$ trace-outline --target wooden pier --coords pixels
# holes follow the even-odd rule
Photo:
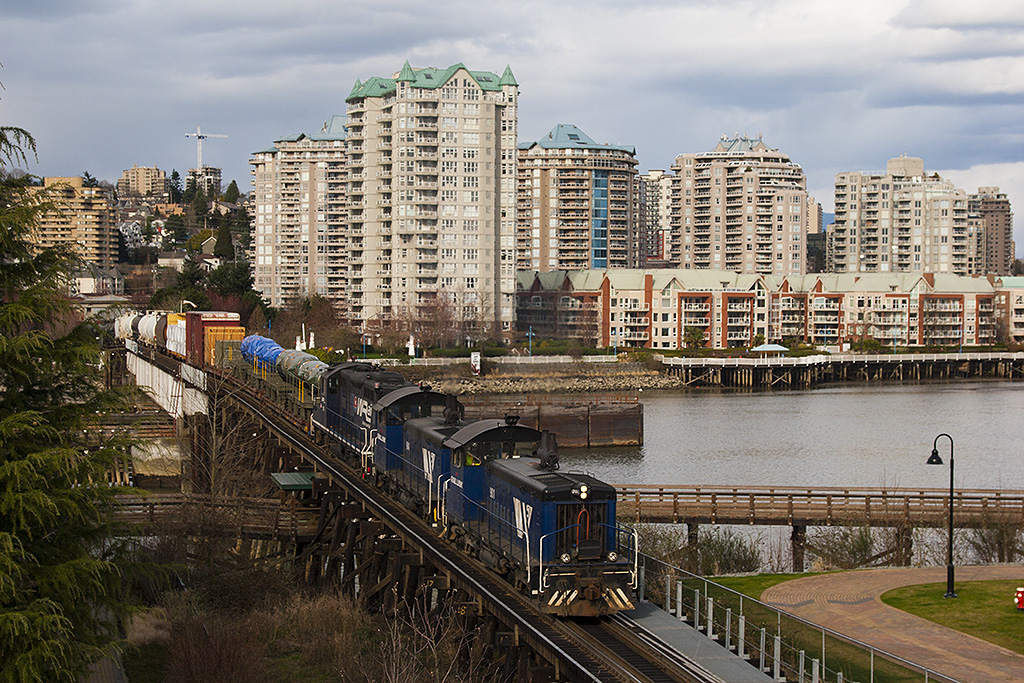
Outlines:
[[[666,371],[679,377],[687,387],[711,386],[765,388],[806,388],[827,383],[882,381],[918,381],[992,378],[1018,380],[1024,379],[1024,353],[994,352],[984,353],[841,355],[819,355],[794,358],[764,358],[660,357]]]

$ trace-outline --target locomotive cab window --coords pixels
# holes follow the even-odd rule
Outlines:
[[[526,457],[536,454],[536,442],[531,441],[525,442],[516,442],[508,441],[504,442],[474,441],[462,448],[465,454],[464,462],[467,466],[478,465],[491,460]]]

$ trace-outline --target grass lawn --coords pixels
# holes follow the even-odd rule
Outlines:
[[[1022,583],[1018,580],[960,582],[956,584],[957,599],[944,599],[946,584],[942,583],[908,586],[892,590],[882,595],[882,600],[885,604],[970,635],[983,639],[1024,655],[1024,611],[1018,611],[1014,605],[1013,600],[1016,588]]]

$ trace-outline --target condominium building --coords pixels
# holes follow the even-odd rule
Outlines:
[[[968,196],[968,222],[975,228],[978,239],[978,263],[974,271],[983,274],[1009,275],[1012,270],[1015,252],[1011,206],[1006,194],[1000,193],[998,187],[980,187],[978,192]]]
[[[389,77],[376,77],[356,82],[348,98],[348,194],[350,254],[349,311],[354,322],[368,329],[398,320],[434,325],[441,316],[461,324],[467,336],[485,336],[511,332],[515,319],[515,199],[518,84],[508,66],[502,75],[484,71],[471,71],[461,63],[442,69],[432,67],[412,69],[408,62]]]
[[[598,143],[573,124],[559,124],[540,140],[518,144],[517,220],[517,253],[519,269],[551,270],[638,267],[642,259],[639,225],[637,220],[636,161],[634,148]]]
[[[83,177],[45,177],[44,186],[56,208],[45,213],[35,227],[33,242],[40,248],[62,245],[70,246],[87,262],[106,268],[117,262],[118,246],[118,235],[113,197],[109,187],[85,186]]]
[[[672,266],[685,269],[719,269],[746,273],[801,274],[805,272],[807,209],[806,180],[801,167],[777,149],[769,148],[761,138],[724,136],[710,152],[684,154],[677,157],[673,167],[670,225],[673,241],[678,241],[678,257],[673,253]]]
[[[673,234],[670,227],[671,191],[672,176],[661,170],[651,170],[646,174],[639,176],[640,199],[641,241],[644,252],[644,267],[652,268],[667,267],[669,263],[680,261],[678,240],[674,243],[671,238]]]
[[[279,307],[298,299],[314,295],[324,296],[344,310],[347,279],[345,186],[347,178],[344,116],[333,116],[316,134],[301,133],[280,138],[268,149],[254,153],[250,158],[254,203],[254,235],[253,246],[254,286],[272,306]]]
[[[129,169],[124,170],[116,185],[118,196],[122,199],[133,196],[156,199],[165,202],[169,201],[170,193],[170,182],[165,172],[156,167],[141,167],[134,165]]]
[[[749,348],[760,338],[770,342],[809,343],[834,350],[846,349],[850,343],[873,339],[885,346],[916,347],[992,344],[1009,334],[1024,339],[1024,278],[1005,278],[1005,296],[1002,281],[981,277],[926,273],[795,275],[776,276],[711,270],[660,269],[652,270],[598,270],[519,273],[520,325],[528,321],[544,336],[577,338],[601,347],[665,349],[683,348],[695,337],[711,348]]]
[[[972,272],[971,246],[968,230],[968,205],[966,193],[938,175],[925,173],[923,159],[902,156],[889,160],[885,172],[867,171],[838,173],[835,182],[835,221],[828,235],[828,272],[926,272],[967,274]]]

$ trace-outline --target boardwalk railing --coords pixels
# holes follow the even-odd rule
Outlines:
[[[618,514],[638,522],[785,525],[816,525],[849,524],[894,527],[918,527],[944,524],[948,519],[949,489],[748,487],[707,486],[666,486],[619,484],[618,488]],[[955,525],[959,527],[986,527],[996,525],[1024,525],[1024,490],[959,489],[955,491],[953,503]]]
[[[827,683],[893,681],[959,683],[954,679],[892,654],[813,623],[682,569],[642,554],[640,599],[662,605],[666,611],[743,657],[778,681],[812,681]]]
[[[763,357],[759,358],[741,357],[665,357],[656,353],[655,358],[667,366],[715,366],[770,367],[800,367],[857,363],[889,363],[923,363],[977,361],[1024,361],[1024,352],[980,352],[978,353],[906,354],[846,354],[816,355],[793,358],[785,357]]]
[[[299,538],[311,536],[316,533],[319,509],[297,507],[293,502],[284,503],[276,499],[234,497],[214,502],[207,496],[177,494],[125,495],[118,496],[118,506],[114,514],[114,523],[135,527],[151,527],[158,524],[166,528],[177,527],[188,533],[231,533],[243,538],[255,538],[293,541]]]

